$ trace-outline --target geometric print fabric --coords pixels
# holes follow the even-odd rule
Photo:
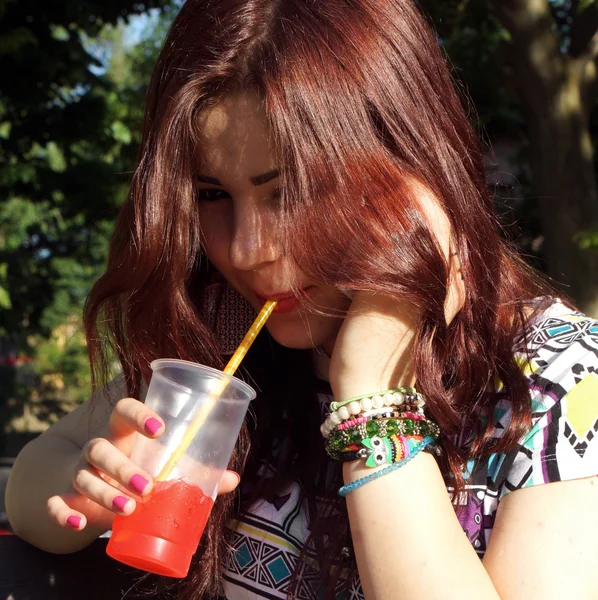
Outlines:
[[[528,345],[529,359],[522,347],[518,358],[528,378],[532,411],[532,428],[522,439],[519,446],[507,454],[494,454],[475,465],[471,465],[466,487],[467,492],[459,501],[458,518],[481,559],[489,541],[500,500],[507,494],[522,488],[552,482],[586,477],[598,474],[598,444],[595,440],[598,433],[598,322],[572,311],[556,300],[536,321],[531,328]],[[508,397],[498,402],[494,417],[494,437],[500,437],[510,419],[511,411]]]
[[[250,512],[242,514],[229,524],[230,542],[223,564],[223,596],[229,600],[247,600],[257,598],[281,599],[288,597],[294,585],[292,574],[297,566],[300,553],[308,534],[306,508],[300,500],[300,492],[298,484],[291,484],[288,491],[269,501],[260,501]],[[307,559],[300,564],[301,572],[294,597],[300,600],[317,600],[323,596],[323,590],[318,574],[316,561],[308,554]],[[339,600],[363,600],[361,588],[358,581],[350,594],[339,594]]]
[[[472,546],[482,559],[489,543],[499,503],[504,496],[518,489],[550,482],[586,477],[598,474],[598,322],[572,311],[556,299],[531,325],[527,348],[520,348],[516,356],[529,382],[532,421],[530,429],[516,448],[505,454],[494,454],[467,466],[465,492],[455,502],[458,519]],[[223,595],[228,600],[246,600],[258,598],[287,599],[291,576],[308,535],[307,510],[302,501],[298,483],[293,483],[277,500],[261,502],[229,525],[232,543],[225,557]],[[315,560],[312,556],[302,573],[296,599],[315,600],[323,597]],[[500,437],[511,418],[510,402],[498,386],[499,399],[493,417],[493,437]],[[339,594],[339,600],[363,600],[363,595],[357,575],[348,594]],[[323,401],[329,402],[332,398],[323,396]]]

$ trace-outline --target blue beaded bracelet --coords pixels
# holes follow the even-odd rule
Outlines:
[[[398,462],[359,479],[351,483],[341,487],[338,491],[338,493],[341,497],[345,497],[350,492],[362,486],[371,481],[387,474],[403,466],[411,460],[427,447],[435,442],[434,438],[431,436],[426,436],[414,450],[405,458]]]

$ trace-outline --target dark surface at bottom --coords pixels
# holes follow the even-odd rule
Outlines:
[[[150,582],[156,582],[155,575],[145,583],[141,583],[144,573],[118,563],[105,554],[107,539],[98,539],[85,549],[76,553],[67,555],[54,555],[43,552],[29,545],[12,535],[2,535],[0,539],[0,600],[113,600],[140,598],[156,598],[162,596],[151,592]]]

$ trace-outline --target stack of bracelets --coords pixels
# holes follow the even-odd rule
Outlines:
[[[390,466],[342,487],[338,492],[342,496],[376,478],[402,466],[425,448],[434,444],[440,433],[437,424],[426,418],[423,409],[425,403],[421,395],[412,387],[403,387],[384,392],[331,403],[331,412],[321,427],[321,432],[326,440],[326,450],[330,457],[341,462],[348,462],[364,458],[366,467],[385,465]]]

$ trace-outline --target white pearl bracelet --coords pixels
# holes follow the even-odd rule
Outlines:
[[[400,406],[405,403],[405,394],[401,392],[397,391],[395,392],[389,392],[382,395],[378,394],[355,400],[346,405],[341,407],[329,414],[320,428],[322,435],[327,438],[334,429],[342,422],[371,411],[387,407]],[[420,394],[416,394],[416,400],[411,404],[422,409],[426,402]]]

